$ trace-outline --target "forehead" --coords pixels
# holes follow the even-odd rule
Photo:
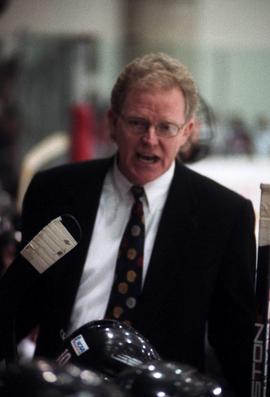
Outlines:
[[[151,115],[153,113],[157,113],[161,114],[168,115],[176,113],[181,116],[185,114],[185,99],[183,94],[181,90],[177,87],[168,88],[150,87],[144,88],[146,87],[135,86],[129,90],[126,96],[125,100],[123,104],[122,111],[126,112],[129,111],[137,111]]]

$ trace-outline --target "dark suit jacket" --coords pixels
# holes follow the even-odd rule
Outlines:
[[[204,365],[205,326],[208,322],[209,341],[214,348],[228,380],[237,387],[248,390],[254,316],[254,277],[255,257],[254,216],[251,202],[211,180],[196,173],[177,162],[175,172],[158,230],[141,298],[136,311],[135,327],[146,336],[164,359],[187,363],[202,369]],[[53,218],[66,213],[74,215],[82,226],[83,237],[77,247],[42,275],[21,301],[17,319],[17,333],[19,338],[26,334],[35,324],[40,324],[36,354],[48,357],[56,357],[62,348],[59,331],[67,327],[83,268],[99,202],[103,181],[113,159],[106,159],[67,165],[45,171],[35,176],[26,194],[22,219],[23,245],[29,241],[37,232]]]

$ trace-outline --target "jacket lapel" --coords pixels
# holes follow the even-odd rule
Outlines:
[[[142,294],[142,300],[144,303],[156,301],[157,297],[160,293],[162,283],[168,278],[170,271],[172,275],[176,270],[178,274],[183,273],[183,278],[185,272],[184,268],[185,258],[189,254],[190,246],[194,234],[197,230],[196,208],[188,178],[188,174],[185,167],[177,162],[175,172],[162,215],[151,257],[148,270],[145,281]]]

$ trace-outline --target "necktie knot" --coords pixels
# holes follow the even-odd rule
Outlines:
[[[143,187],[138,185],[135,185],[131,187],[131,191],[133,195],[135,200],[138,200],[144,196],[145,192],[144,193],[144,189]]]

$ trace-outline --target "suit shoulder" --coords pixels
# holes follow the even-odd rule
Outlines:
[[[82,161],[71,163],[67,163],[54,167],[40,171],[36,174],[46,176],[50,176],[65,174],[70,173],[75,174],[85,172],[89,172],[87,171],[92,170],[99,169],[109,164],[110,159],[97,159],[93,160]]]
[[[108,168],[110,164],[111,159],[96,159],[94,160],[84,161],[72,163],[68,163],[40,171],[35,174],[32,181],[42,181],[42,183],[46,183],[47,180],[51,183],[55,182],[60,183],[67,180],[74,182],[79,179],[80,180],[86,177],[88,178],[95,175],[96,173],[104,171],[105,172]]]

